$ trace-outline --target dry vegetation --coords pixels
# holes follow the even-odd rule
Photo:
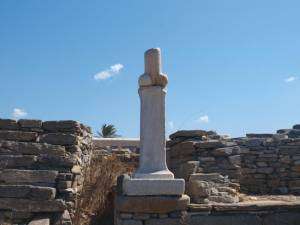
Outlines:
[[[83,189],[81,194],[77,202],[76,211],[74,219],[74,225],[98,225],[113,224],[113,208],[114,188],[116,184],[116,180],[119,175],[132,172],[134,170],[134,166],[130,166],[128,163],[124,163],[119,160],[117,156],[113,155],[109,156],[100,156],[94,155],[91,162],[90,166],[84,171],[84,175],[85,179]]]

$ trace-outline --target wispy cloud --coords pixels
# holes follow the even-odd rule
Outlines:
[[[290,83],[296,81],[298,78],[299,77],[291,76],[283,80],[287,83]]]
[[[196,122],[203,123],[209,123],[209,119],[208,115],[202,115],[204,116],[200,116],[196,121]]]
[[[94,79],[97,80],[105,80],[109,78],[114,76],[120,72],[124,67],[122,64],[118,63],[119,64],[115,64],[111,66],[109,67],[111,68],[102,71],[94,75]]]
[[[13,118],[17,118],[15,119],[19,118],[22,118],[27,116],[28,114],[24,109],[16,108],[14,108],[12,114]]]

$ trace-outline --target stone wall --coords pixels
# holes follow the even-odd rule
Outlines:
[[[282,129],[277,131],[277,134],[247,134],[247,137],[243,138],[227,139],[212,132],[200,131],[180,131],[170,136],[171,140],[168,143],[167,157],[169,168],[175,173],[176,177],[184,178],[188,183],[192,174],[203,173],[217,173],[229,178],[229,181],[236,184],[240,184],[241,191],[246,193],[269,194],[300,194],[300,125],[296,125],[291,129]]]
[[[76,198],[82,188],[83,180],[82,171],[85,165],[88,165],[92,149],[92,137],[90,128],[83,125],[75,121],[59,121],[21,120],[17,121],[13,120],[0,119],[0,223],[4,221],[8,223],[19,224],[35,224],[29,222],[37,218],[44,218],[44,224],[72,224],[71,219],[73,215],[76,202]]]
[[[240,145],[242,152],[242,175],[240,181],[241,187],[244,192],[251,193],[261,193],[265,194],[269,193],[280,194],[285,194],[289,193],[294,194],[300,194],[300,127],[298,124],[293,127],[298,129],[289,129],[279,130],[277,134],[248,134],[246,138],[242,138],[234,140]]]
[[[191,225],[298,225],[300,220],[300,206],[299,202],[283,202],[279,201],[275,202],[267,201],[261,201],[259,202],[239,203],[235,204],[211,205],[190,205],[189,210],[187,222],[186,224]]]

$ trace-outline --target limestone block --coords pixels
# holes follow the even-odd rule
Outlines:
[[[47,187],[43,187],[28,185],[0,185],[0,198],[19,198],[37,200],[48,200],[53,199],[55,198],[56,190],[55,188]]]
[[[133,214],[133,219],[138,220],[146,220],[150,218],[150,214],[148,213],[137,213]]]
[[[183,224],[181,218],[166,218],[162,219],[150,219],[145,221],[145,225],[163,225],[161,224],[166,225],[178,225]]]
[[[62,212],[66,209],[64,202],[61,200],[40,200],[36,201],[27,199],[4,198],[0,198],[0,209],[3,210],[12,210],[22,212]]]
[[[6,169],[1,171],[0,172],[0,182],[1,182],[5,184],[12,184],[33,183],[47,183],[51,184],[55,183],[55,180],[58,174],[58,172],[57,171],[47,170],[20,170],[10,169]]]
[[[176,177],[181,178],[185,179],[183,180],[188,180],[190,175],[191,174],[196,173],[198,169],[199,165],[199,161],[188,161],[188,162],[181,164],[177,173],[176,172]]]
[[[200,199],[198,198],[204,198],[208,197],[211,193],[211,187],[208,182],[199,180],[190,180],[188,183],[188,193],[192,198],[194,200],[200,203],[198,200]]]
[[[228,147],[224,148],[218,148],[212,151],[212,154],[215,156],[227,156],[232,155],[235,147]]]
[[[50,219],[49,218],[45,218],[43,219],[35,219],[29,222],[28,225],[50,225]]]
[[[4,140],[21,141],[28,142],[32,141],[36,141],[37,137],[37,133],[35,132],[16,131],[4,131],[0,130],[0,140]]]
[[[224,183],[228,182],[228,179],[220,174],[218,173],[211,173],[207,174],[203,173],[195,173],[197,174],[192,174],[190,177],[190,181],[196,180],[200,180],[209,182],[220,183]]]
[[[68,132],[72,133],[79,132],[80,130],[80,123],[76,121],[70,120],[64,120],[60,121],[47,121],[43,122],[42,126],[45,131],[54,133],[59,132]]]
[[[48,133],[50,134],[45,134],[40,136],[39,138],[39,142],[51,144],[58,145],[62,145],[66,146],[71,145],[77,145],[79,140],[77,136],[73,134],[57,133]]]
[[[254,214],[243,214],[241,215],[237,214],[229,215],[223,215],[205,216],[201,215],[197,216],[191,216],[189,219],[189,225],[262,225],[262,219],[258,216]]]
[[[0,141],[0,155],[3,154],[17,155],[21,154],[26,155],[49,155],[62,156],[66,154],[65,148],[64,146],[45,144],[47,143],[37,143],[25,142],[5,141]]]
[[[18,130],[19,128],[18,124],[17,124],[16,120],[8,119],[0,119],[0,130]]]
[[[179,131],[178,131],[170,135],[170,139],[183,138],[197,137],[201,139],[203,136],[207,136],[207,131],[201,130],[181,130]]]
[[[121,220],[123,221],[119,224],[122,225],[143,225],[143,222],[140,220],[127,219],[125,220]]]
[[[0,169],[9,169],[16,168],[14,169],[21,168],[31,168],[37,161],[37,156],[28,155],[22,156],[24,155],[0,155]]]
[[[200,141],[196,143],[195,142],[195,147],[198,148],[219,148],[226,147],[226,145],[223,141],[217,140],[208,140],[206,141]]]
[[[133,196],[154,195],[180,195],[184,194],[185,187],[185,183],[184,179],[131,179],[127,180],[123,180],[123,193],[126,195]]]
[[[21,119],[18,121],[18,125],[19,124],[21,128],[41,128],[42,126],[42,121],[40,120],[33,120],[25,119]]]
[[[132,213],[130,212],[139,213],[168,213],[174,211],[184,211],[187,207],[190,202],[190,198],[186,195],[176,197],[166,196],[117,196],[115,204],[117,211],[125,213]]]
[[[73,155],[60,156],[56,156],[40,155],[42,156],[38,156],[37,160],[38,164],[38,168],[41,169],[61,168],[68,169],[72,168],[73,166],[77,164],[78,160],[78,158],[77,157]]]

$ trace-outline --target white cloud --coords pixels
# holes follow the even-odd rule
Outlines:
[[[174,129],[174,122],[173,121],[169,121],[168,124],[168,125],[171,130]]]
[[[115,64],[111,66],[110,67],[110,68],[106,70],[104,70],[94,75],[94,79],[97,80],[105,80],[111,77],[112,77],[120,72],[124,67],[123,65],[118,63],[119,64]]]
[[[19,118],[26,117],[28,113],[23,109],[18,108],[14,108],[13,111],[12,116],[15,118]]]
[[[289,77],[284,80],[286,83],[290,83],[293,82],[298,79],[298,77],[292,76]]]
[[[208,115],[202,115],[204,116],[200,116],[196,121],[200,123],[209,123],[209,119]]]

